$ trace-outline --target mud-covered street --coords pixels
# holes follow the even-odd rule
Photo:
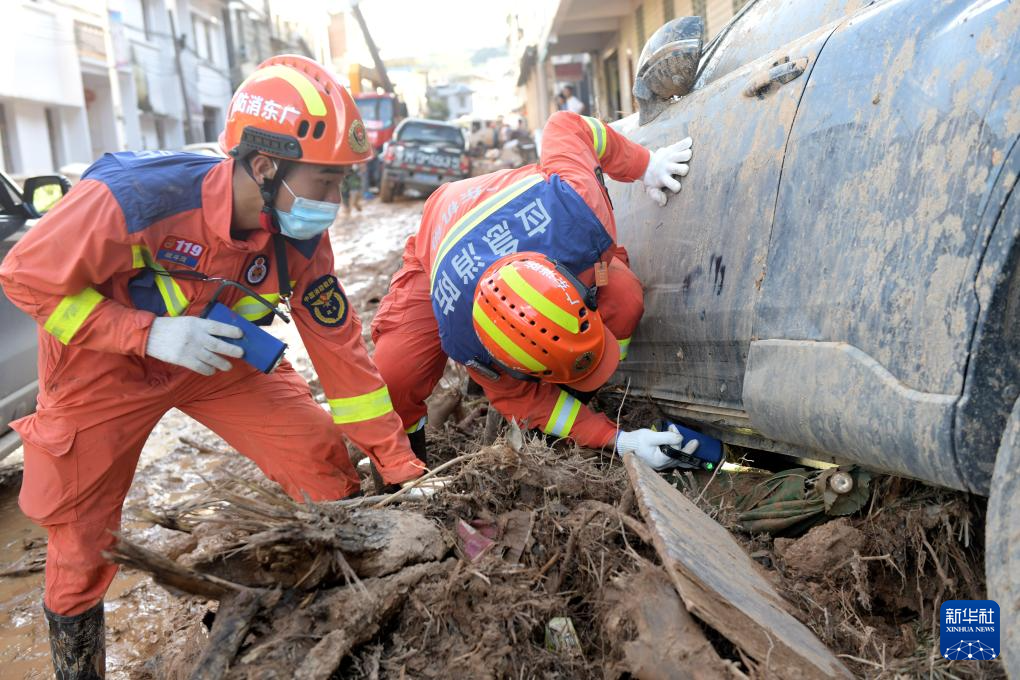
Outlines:
[[[212,432],[175,409],[163,418],[146,443],[124,511],[124,531],[134,539],[157,550],[164,550],[175,534],[141,519],[154,509],[170,508],[199,498],[208,490],[207,482],[221,480],[239,467],[249,472],[254,466],[236,462],[237,456]],[[404,241],[417,227],[423,201],[408,197],[390,205],[373,200],[363,202],[363,211],[341,216],[331,231],[337,275],[367,328],[380,297],[384,294],[391,275],[398,268]],[[176,607],[175,600],[143,574],[121,569],[106,599],[108,635],[108,677],[114,680],[134,677],[126,668],[145,659],[173,632],[165,628],[172,620],[168,613]],[[0,578],[0,678],[52,678],[48,638],[42,612],[43,572],[34,571],[23,575],[8,575]],[[25,518],[16,505],[20,481],[20,451],[0,462],[0,567],[21,562],[26,568],[41,567],[45,553],[45,532]],[[290,345],[286,355],[307,380],[314,381],[314,373],[296,329],[277,321],[272,330]],[[181,440],[202,446],[197,448]]]

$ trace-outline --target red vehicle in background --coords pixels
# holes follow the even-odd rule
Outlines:
[[[407,115],[406,104],[397,95],[390,93],[358,93],[354,98],[360,112],[371,144],[376,155],[369,164],[368,172],[369,184],[375,187],[379,185],[381,174],[379,159],[383,150],[383,145],[392,140],[396,127]]]

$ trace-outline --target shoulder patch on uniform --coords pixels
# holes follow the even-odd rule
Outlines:
[[[329,327],[335,327],[340,326],[345,322],[348,315],[348,301],[335,276],[331,275],[325,275],[311,282],[306,289],[301,298],[302,303],[308,310],[315,321],[321,325]]]
[[[349,143],[352,149],[357,153],[364,153],[370,150],[364,125],[360,118],[355,118],[351,124],[348,133]]]
[[[269,260],[267,256],[261,254],[255,256],[245,271],[245,279],[248,284],[255,286],[263,282],[267,277],[269,270]]]

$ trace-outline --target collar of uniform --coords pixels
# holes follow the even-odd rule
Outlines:
[[[233,183],[234,159],[228,158],[217,165],[207,174],[203,183],[202,196],[202,207],[203,219],[208,230],[228,245],[236,249],[248,251],[262,251],[269,242],[270,234],[262,229],[252,232],[249,239],[243,240],[232,239],[230,231],[233,203]]]
[[[324,234],[319,234],[310,239],[296,239],[289,237],[285,237],[286,241],[307,259],[311,259],[319,243]]]

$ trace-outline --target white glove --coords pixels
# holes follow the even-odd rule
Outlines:
[[[447,485],[447,480],[443,479],[432,478],[416,485],[418,478],[401,483],[400,486],[403,488],[411,487],[403,496],[413,499],[426,499],[430,498]]]
[[[187,368],[204,375],[213,375],[216,370],[229,371],[232,365],[223,356],[241,358],[245,352],[241,347],[225,342],[220,338],[240,338],[244,335],[240,328],[212,320],[191,316],[175,317],[157,317],[152,323],[146,347],[146,355],[173,364]]]
[[[661,471],[679,466],[680,462],[668,456],[658,448],[663,445],[676,446],[683,442],[683,436],[677,432],[658,432],[648,429],[641,429],[636,431],[626,432],[621,431],[618,435],[616,448],[620,454],[632,452],[656,471]],[[697,449],[699,444],[698,440],[692,440],[681,449],[686,453],[693,454]]]
[[[692,139],[688,137],[672,145],[655,150],[650,155],[649,162],[642,180],[646,187],[647,194],[661,207],[666,206],[667,198],[664,188],[674,193],[679,193],[681,186],[680,182],[675,176],[687,176],[689,169],[687,162],[692,158]]]

